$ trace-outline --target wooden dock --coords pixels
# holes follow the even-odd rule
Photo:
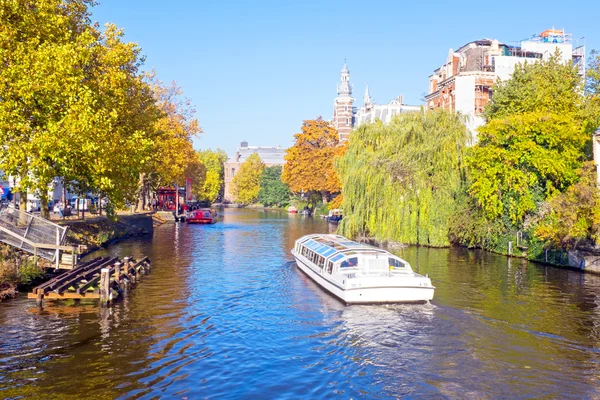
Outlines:
[[[75,268],[56,277],[36,287],[28,294],[28,298],[36,299],[40,305],[44,299],[99,299],[101,304],[105,305],[117,299],[123,291],[132,288],[139,280],[142,275],[150,272],[151,266],[149,259],[145,257],[138,261],[126,256],[122,261],[118,257],[97,258],[80,264]]]

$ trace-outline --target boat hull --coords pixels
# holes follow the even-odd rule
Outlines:
[[[185,220],[187,221],[186,222],[190,224],[213,224],[217,222],[217,220],[216,218],[212,219],[201,219],[193,218],[189,218]]]
[[[374,286],[355,288],[344,288],[322,276],[320,272],[316,271],[298,257],[295,256],[297,266],[302,271],[320,286],[346,304],[372,304],[395,303],[425,303],[433,299],[435,287],[403,286]]]

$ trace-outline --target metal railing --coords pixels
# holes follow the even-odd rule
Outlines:
[[[0,241],[53,262],[59,261],[60,249],[55,249],[41,248],[37,245],[49,245],[60,246],[64,242],[67,228],[54,223],[32,214],[17,209],[11,206],[0,208]]]

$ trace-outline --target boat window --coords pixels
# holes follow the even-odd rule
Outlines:
[[[317,265],[321,268],[325,267],[324,266],[324,258],[320,256],[318,256],[318,260]]]
[[[342,262],[340,267],[342,268],[355,267],[358,265],[358,258],[356,257],[352,257]]]
[[[388,262],[391,270],[392,266],[394,269],[399,268],[405,268],[406,266],[403,262],[394,258],[390,258],[389,257]]]
[[[327,271],[330,275],[331,274],[333,269],[333,263],[330,261],[328,262]]]

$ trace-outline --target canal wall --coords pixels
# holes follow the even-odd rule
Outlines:
[[[67,234],[67,244],[72,245],[83,245],[87,246],[87,251],[91,252],[116,241],[131,237],[149,234],[152,234],[154,226],[156,222],[153,218],[152,214],[119,215],[116,221],[112,221],[107,218],[99,217],[91,219],[85,220],[63,221],[61,224],[68,227]]]

